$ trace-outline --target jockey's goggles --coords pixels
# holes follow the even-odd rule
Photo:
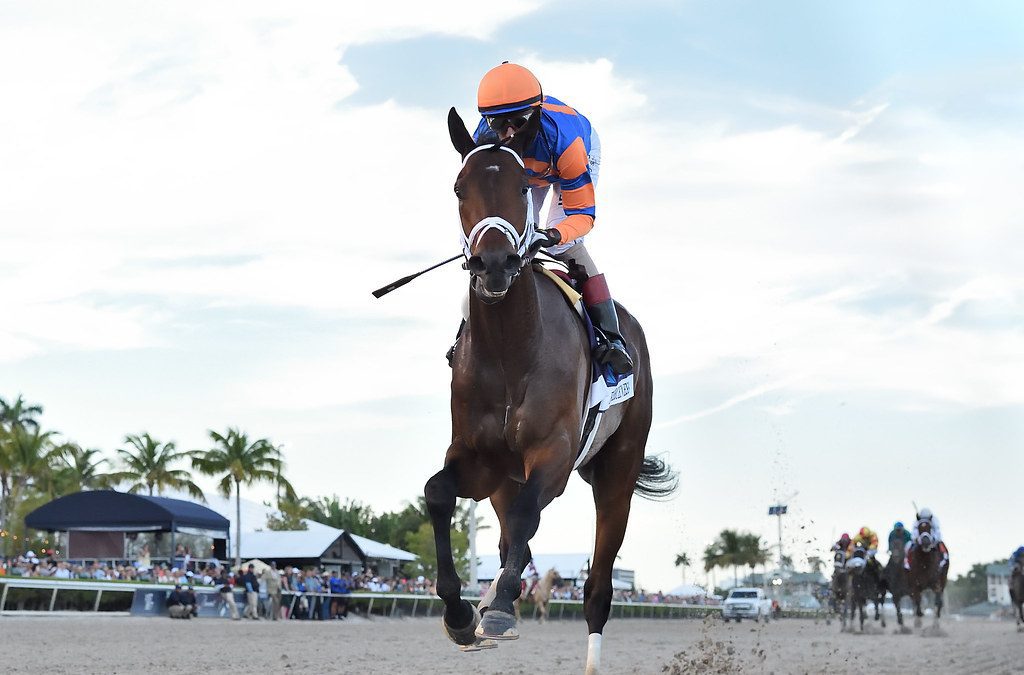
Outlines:
[[[486,123],[491,130],[500,133],[511,127],[517,132],[524,128],[531,118],[536,109],[534,108],[526,109],[494,116],[485,116]]]

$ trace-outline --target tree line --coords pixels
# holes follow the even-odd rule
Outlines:
[[[242,528],[287,530],[306,529],[303,519],[309,519],[402,548],[419,556],[418,572],[431,576],[436,569],[432,530],[423,497],[395,512],[375,513],[370,507],[351,500],[342,500],[337,496],[313,498],[299,496],[285,474],[286,466],[281,448],[265,438],[252,438],[237,427],[221,432],[209,429],[210,448],[180,451],[174,441],[161,441],[147,433],[127,434],[111,460],[97,448],[84,448],[72,441],[62,440],[59,431],[44,430],[40,423],[43,406],[26,402],[21,394],[10,401],[0,397],[0,554],[6,556],[43,547],[24,526],[25,515],[54,499],[77,491],[117,488],[130,493],[160,496],[167,491],[183,492],[200,501],[206,501],[203,491],[194,480],[195,473],[215,478],[217,494],[235,501],[236,521],[234,549],[236,567],[240,561],[240,535]],[[275,487],[275,504],[267,503],[278,511],[265,523],[241,523],[240,492],[260,482]],[[468,546],[468,507],[460,502],[453,524],[453,548],[465,569]]]

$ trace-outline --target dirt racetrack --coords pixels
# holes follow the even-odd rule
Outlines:
[[[521,639],[488,651],[461,654],[442,635],[438,619],[362,619],[328,622],[281,621],[240,622],[212,619],[181,620],[78,615],[72,616],[0,616],[0,649],[5,656],[5,667],[15,667],[17,672],[86,673],[336,673],[396,675],[445,673],[524,674],[583,673],[587,633],[584,622],[550,622],[544,628],[531,621],[523,622]],[[840,634],[838,626],[804,620],[781,620],[769,625],[692,620],[619,619],[610,621],[604,642],[603,673],[1024,673],[1024,636],[1009,622],[943,620],[943,636],[894,635],[891,626],[885,634]]]

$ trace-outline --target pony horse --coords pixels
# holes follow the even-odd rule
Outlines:
[[[468,321],[454,353],[451,393],[452,435],[442,469],[427,481],[424,494],[433,527],[438,564],[437,593],[444,603],[443,626],[448,637],[467,651],[519,637],[513,606],[521,591],[520,577],[532,554],[528,543],[538,529],[542,509],[563,492],[574,469],[591,485],[596,511],[596,537],[589,576],[584,587],[584,613],[589,631],[586,674],[599,673],[602,633],[611,611],[613,563],[624,537],[633,493],[652,498],[668,496],[676,489],[676,476],[662,460],[644,455],[652,417],[652,378],[646,341],[639,323],[620,305],[616,310],[634,365],[634,397],[609,408],[585,461],[576,467],[583,423],[582,416],[591,375],[591,354],[585,328],[556,285],[530,266],[535,228],[523,153],[539,130],[540,116],[535,114],[521,131],[504,143],[476,144],[453,107],[448,116],[449,137],[464,161],[454,186],[462,228],[461,232],[471,290]],[[502,568],[477,607],[461,597],[461,584],[452,556],[450,526],[458,497],[480,500],[489,498],[500,525],[499,551]]]
[[[526,596],[531,597],[534,603],[537,618],[540,623],[545,623],[549,614],[549,603],[553,589],[562,583],[562,578],[555,568],[551,568],[533,587],[526,592]]]

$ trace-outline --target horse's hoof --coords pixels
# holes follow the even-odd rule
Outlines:
[[[459,648],[461,652],[474,652],[483,650],[496,648],[498,646],[498,642],[494,640],[477,638],[473,644],[469,645],[460,645]]]
[[[473,615],[470,623],[463,627],[457,628],[450,626],[442,617],[442,622],[445,633],[450,640],[461,646],[469,646],[474,645],[477,639],[475,632],[481,621],[481,616],[478,610],[472,605],[465,601],[461,601],[472,610]]]
[[[489,609],[484,615],[476,629],[476,635],[482,638],[497,640],[511,640],[518,639],[519,635],[516,625],[516,621],[513,614],[493,609]]]

